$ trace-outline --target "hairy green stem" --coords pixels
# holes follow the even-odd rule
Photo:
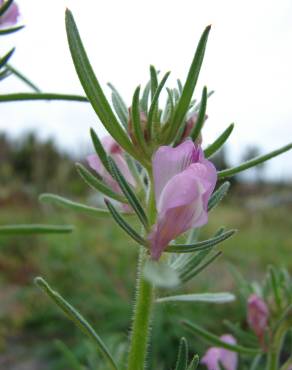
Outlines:
[[[268,353],[267,361],[267,365],[266,369],[269,370],[278,370],[279,368],[279,359],[282,347],[283,342],[287,329],[286,323],[285,323],[278,328],[274,334],[272,340]]]
[[[136,302],[134,310],[134,316],[131,337],[130,349],[128,359],[128,370],[143,370],[145,365],[148,343],[149,329],[151,318],[151,308],[152,308],[154,292],[151,284],[143,278],[143,268],[146,258],[145,248],[141,248],[139,259],[136,293]]]
[[[128,370],[143,370],[145,367],[150,329],[152,307],[154,300],[154,288],[151,283],[144,279],[143,274],[144,265],[147,259],[147,253],[144,248],[141,247],[138,267],[136,291],[136,301],[134,309],[130,348],[128,358]],[[156,214],[154,191],[153,180],[151,175],[151,171],[148,171],[149,175],[149,191],[147,203],[148,203],[148,216],[151,226],[155,222]]]

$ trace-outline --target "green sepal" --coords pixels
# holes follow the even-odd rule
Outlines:
[[[61,207],[70,209],[77,212],[81,212],[95,217],[102,218],[107,218],[111,216],[111,215],[107,209],[99,208],[94,207],[85,205],[60,196],[58,195],[48,193],[44,193],[39,196],[39,200],[44,203],[54,204]],[[120,212],[125,216],[133,216],[133,214],[132,213]]]
[[[190,134],[190,136],[194,142],[197,138],[198,138],[201,131],[204,123],[205,121],[206,112],[207,104],[207,89],[205,86],[203,89],[200,107],[198,115],[197,120]]]
[[[0,226],[0,236],[5,235],[21,235],[42,234],[58,234],[71,233],[74,229],[74,227],[70,225],[55,225],[35,224],[20,224],[16,225],[8,225]]]
[[[151,103],[149,110],[148,118],[148,122],[147,129],[149,137],[151,138],[152,134],[152,130],[153,122],[156,118],[157,119],[156,115],[158,107],[158,100],[162,90],[170,74],[170,72],[167,72],[164,76],[156,89],[153,97]]]
[[[187,369],[188,353],[188,345],[187,341],[183,336],[180,341],[179,349],[178,354],[175,370],[185,370]]]
[[[147,156],[148,148],[146,144],[144,134],[141,123],[140,114],[140,102],[139,98],[140,92],[140,86],[138,86],[135,91],[133,97],[132,101],[131,118],[135,137],[143,154]]]
[[[117,120],[110,106],[94,73],[81,40],[75,21],[71,12],[67,8],[66,13],[66,28],[69,46],[70,48],[71,54],[75,67],[77,73],[84,90],[92,106],[104,126],[110,134],[128,153],[137,158],[137,154],[133,145]]]
[[[115,179],[118,183],[124,195],[142,223],[146,229],[147,231],[149,227],[149,225],[148,220],[145,212],[139,200],[134,192],[131,188],[131,187],[126,180],[113,160],[109,157],[108,162],[109,160],[109,165],[112,173]]]
[[[141,111],[145,113],[147,116],[148,112],[148,105],[149,97],[151,86],[151,81],[149,81],[146,85],[143,91],[142,96],[140,103]]]
[[[254,158],[248,161],[243,163],[240,165],[229,169],[223,170],[218,172],[218,178],[230,177],[236,174],[245,170],[253,167],[270,159],[279,155],[292,149],[292,143],[291,143],[287,145],[269,153],[265,155]]]
[[[211,26],[208,26],[204,31],[201,37],[196,50],[186,81],[184,85],[183,90],[175,110],[174,116],[169,128],[169,130],[166,139],[166,143],[170,143],[175,137],[179,128],[183,122],[188,110],[194,91],[196,85],[203,60],[206,47],[207,41]]]
[[[115,192],[102,181],[101,178],[98,178],[90,173],[82,164],[78,163],[77,162],[76,167],[77,171],[82,178],[89,186],[95,190],[96,190],[111,198],[123,203],[127,203],[127,199],[123,196]]]
[[[112,103],[116,113],[122,124],[126,130],[128,130],[128,126],[129,116],[127,105],[125,103],[123,99],[115,87],[110,83],[107,85],[111,88],[112,92]]]
[[[171,122],[173,116],[174,110],[174,102],[172,90],[166,87],[166,89],[168,96],[164,111],[163,112],[162,117],[162,121],[167,124],[163,127],[163,133],[165,129],[168,126],[167,123]]]
[[[0,69],[7,64],[7,63],[13,54],[15,50],[15,48],[12,49],[6,54],[1,58],[0,59]]]
[[[213,238],[191,244],[178,244],[170,245],[166,248],[165,252],[176,253],[192,253],[199,250],[206,249],[210,248],[220,243],[234,235],[234,234],[237,230],[232,229],[223,233],[220,235],[214,236]]]
[[[105,199],[105,203],[109,211],[116,222],[128,235],[140,245],[143,246],[147,246],[147,244],[146,240],[141,237],[123,218],[115,208],[109,200]]]
[[[210,157],[211,156],[217,152],[225,143],[228,139],[232,132],[234,128],[234,122],[227,127],[227,128],[215,141],[204,150],[204,154],[206,158]]]
[[[184,294],[173,296],[159,297],[161,298],[156,299],[157,304],[158,303],[177,302],[197,302],[212,303],[216,303],[223,304],[221,303],[231,302],[235,300],[235,296],[232,294],[228,292],[222,292],[218,293],[208,293],[188,294]]]
[[[24,28],[26,26],[22,25],[20,26],[18,26],[5,29],[1,29],[0,32],[0,36],[10,34],[18,31]]]
[[[241,345],[230,344],[223,341],[217,336],[212,333],[209,332],[197,324],[189,322],[184,320],[182,323],[187,328],[192,332],[198,335],[209,343],[216,346],[217,347],[224,348],[231,351],[235,352],[250,355],[257,354],[261,351],[260,350],[259,348],[251,348],[240,346]]]
[[[208,205],[208,212],[209,212],[218,205],[219,202],[224,198],[228,191],[230,187],[230,182],[226,181],[213,193],[209,200]]]
[[[118,368],[114,360],[106,346],[102,340],[92,327],[78,311],[61,296],[58,292],[54,291],[44,279],[38,276],[35,280],[36,285],[42,289],[59,307],[65,314],[81,331],[95,343],[98,349],[110,365],[111,369],[118,370]]]

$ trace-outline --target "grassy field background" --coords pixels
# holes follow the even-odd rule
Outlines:
[[[39,222],[75,224],[75,231],[70,236],[6,237],[0,239],[0,345],[1,351],[0,360],[1,368],[10,369],[32,369],[70,370],[74,368],[57,339],[61,340],[74,350],[80,362],[92,364],[92,368],[97,368],[100,360],[91,345],[77,329],[65,318],[61,312],[33,283],[33,277],[42,276],[77,308],[93,325],[118,358],[125,356],[130,323],[135,281],[135,266],[138,249],[111,220],[99,219],[33,203],[1,205],[0,224]],[[292,271],[292,235],[291,206],[283,204],[276,207],[260,208],[255,211],[252,207],[246,207],[247,199],[237,195],[214,210],[207,226],[203,228],[201,238],[209,237],[221,226],[239,229],[238,233],[220,247],[224,252],[223,256],[184,288],[184,292],[224,291],[228,290],[236,292],[236,285],[232,271],[234,267],[249,281],[263,278],[267,265],[285,266]],[[156,319],[152,329],[153,340],[150,350],[153,359],[150,369],[172,369],[175,359],[179,337],[184,335],[188,338],[192,351],[202,354],[207,346],[198,339],[187,332],[180,323],[182,317],[203,325],[219,335],[227,331],[223,324],[224,319],[238,321],[245,327],[245,307],[239,302],[222,305],[198,304],[162,304],[155,307],[154,314]],[[249,198],[249,203],[253,204],[254,200]]]

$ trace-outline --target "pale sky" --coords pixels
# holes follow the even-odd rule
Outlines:
[[[168,86],[174,86],[177,76],[184,81],[199,38],[206,25],[212,24],[205,60],[195,95],[199,98],[203,85],[215,91],[208,104],[208,120],[203,131],[204,145],[210,144],[232,121],[237,125],[229,141],[229,151],[232,163],[237,163],[243,148],[249,144],[256,144],[265,152],[275,149],[292,141],[292,106],[291,97],[292,75],[292,0],[182,0],[178,1],[168,0],[109,0],[105,1],[91,0],[52,0],[48,1],[34,0],[18,0],[25,29],[13,35],[1,38],[0,51],[2,55],[15,45],[16,50],[11,63],[29,77],[45,92],[57,92],[83,94],[72,63],[67,45],[64,23],[64,11],[66,6],[72,10],[95,72],[102,85],[110,97],[106,84],[109,80],[117,87],[129,105],[133,91],[137,85],[145,83],[148,78],[149,65],[154,64],[161,72],[172,71]],[[89,142],[89,127],[94,127],[102,136],[105,132],[89,104],[64,102],[26,103],[0,104],[0,128],[13,136],[17,136],[29,129],[36,129],[41,137],[54,137],[61,146],[72,150],[76,153],[85,151]],[[292,152],[272,161],[267,171],[270,178],[292,178]],[[0,83],[0,93],[28,91],[27,87],[12,77]]]

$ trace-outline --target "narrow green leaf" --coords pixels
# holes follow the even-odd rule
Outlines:
[[[276,272],[275,268],[273,266],[269,266],[269,273],[271,285],[274,297],[275,302],[278,308],[281,308],[282,303],[281,294],[281,287],[280,287]]]
[[[234,174],[238,173],[255,166],[268,160],[279,155],[292,149],[292,143],[291,143],[287,145],[269,153],[265,155],[257,157],[241,164],[241,165],[229,169],[223,170],[218,172],[218,178],[221,178],[233,176]]]
[[[65,358],[68,365],[72,370],[84,370],[84,368],[79,362],[77,358],[73,352],[67,347],[63,341],[59,340],[55,340],[54,343],[57,348]]]
[[[54,291],[44,279],[40,277],[35,278],[35,283],[53,300],[71,321],[88,337],[94,342],[101,353],[108,362],[111,368],[111,369],[118,370],[118,368],[115,362],[106,346],[102,340],[92,327],[78,311],[61,296],[58,292]]]
[[[133,96],[132,103],[131,116],[133,127],[135,137],[140,148],[145,155],[147,155],[148,149],[145,140],[143,129],[141,125],[140,114],[140,108],[139,110],[140,103],[139,98],[140,90],[140,86],[138,86],[135,91]]]
[[[169,245],[165,251],[165,252],[176,253],[192,253],[195,251],[201,250],[206,248],[210,248],[214,246],[231,237],[237,231],[235,230],[231,230],[227,231],[222,234],[214,237],[213,238],[191,244],[179,244]]]
[[[188,259],[186,259],[184,264],[178,268],[180,278],[183,280],[191,274],[203,261],[211,252],[213,248],[211,248],[200,251],[199,253],[194,253],[190,255]],[[183,254],[184,257],[187,254]]]
[[[209,146],[204,150],[205,157],[207,158],[211,156],[219,150],[224,144],[227,140],[231,134],[234,128],[234,123],[233,123],[229,126],[228,126],[226,130]]]
[[[82,204],[57,195],[48,193],[45,193],[40,195],[39,200],[44,203],[54,204],[58,206],[64,207],[70,209],[74,211],[85,213],[92,216],[106,218],[111,216],[107,209],[93,207]],[[120,212],[125,216],[131,216],[134,214],[132,213]]]
[[[75,21],[71,12],[67,8],[66,13],[66,28],[69,46],[70,48],[71,54],[75,67],[77,73],[84,90],[92,106],[104,126],[113,138],[131,155],[136,158],[137,156],[133,146],[125,132],[119,124],[110,106],[94,73],[81,40]]]
[[[151,137],[152,133],[153,120],[155,119],[156,114],[158,107],[158,102],[160,94],[170,74],[170,72],[167,72],[164,76],[156,89],[156,90],[152,99],[152,100],[149,111],[148,118],[148,124],[147,129],[149,137]]]
[[[2,2],[1,0],[1,4],[2,3],[0,7],[0,17],[7,11],[12,4],[14,0],[9,0]]]
[[[112,92],[112,100],[113,106],[118,117],[126,130],[128,130],[128,123],[129,117],[127,105],[125,103],[123,99],[115,87],[110,83],[107,85],[111,88]]]
[[[203,60],[206,47],[207,41],[211,26],[208,26],[204,31],[201,37],[196,50],[186,81],[184,85],[183,90],[174,114],[173,120],[170,127],[167,138],[167,143],[170,143],[174,138],[187,113],[194,91],[196,85]]]
[[[174,288],[180,284],[180,280],[177,271],[175,270],[165,263],[160,261],[159,262],[150,260],[146,262],[143,273],[146,280],[157,287],[164,288]]]
[[[180,79],[177,79],[177,82],[179,93],[182,94],[183,88],[182,83]]]
[[[19,26],[3,29],[0,30],[0,36],[10,34],[18,31],[24,28],[26,26],[22,25],[20,26]]]
[[[12,49],[6,54],[1,58],[0,59],[0,70],[6,63],[7,65],[7,63],[13,54],[15,50],[15,48]]]
[[[123,203],[127,203],[127,201],[125,197],[115,192],[109,187],[100,179],[99,179],[93,175],[81,164],[77,163],[76,165],[77,171],[79,174],[87,184],[95,190],[96,190],[111,198]]]
[[[194,142],[197,138],[198,138],[201,131],[204,123],[205,122],[207,103],[207,88],[205,87],[204,86],[202,94],[200,107],[197,119],[197,121],[192,130],[190,134],[190,136]]]
[[[6,78],[10,75],[11,75],[11,73],[6,67],[4,70],[0,72],[0,81],[4,80]]]
[[[178,354],[175,370],[185,370],[187,369],[188,353],[188,345],[187,341],[183,336],[180,341],[179,349]]]
[[[187,369],[188,370],[196,370],[199,364],[199,356],[197,355],[195,355],[192,360]]]
[[[108,161],[108,156],[105,150],[104,149],[102,144],[94,130],[91,127],[90,132],[91,138],[97,155],[105,168],[110,174],[111,172]]]
[[[190,294],[185,294],[173,296],[164,297],[156,299],[157,304],[158,303],[171,302],[196,302],[213,303],[217,303],[221,304],[222,303],[231,302],[235,300],[235,296],[232,294],[227,292],[223,292],[221,293],[212,293]]]
[[[13,93],[11,94],[0,94],[0,103],[3,102],[27,101],[34,100],[50,100],[65,101],[69,101],[88,102],[88,99],[86,97],[82,96],[66,94],[48,93]]]
[[[12,66],[13,65],[7,64],[6,66],[8,70],[9,70],[18,78],[31,88],[37,93],[39,93],[41,92],[39,88],[31,81],[25,76]]]
[[[259,367],[263,356],[263,354],[259,354],[255,356],[254,360],[253,360],[251,365],[250,370],[257,370],[261,367]],[[289,370],[288,368],[287,370]]]
[[[158,81],[157,72],[154,66],[152,64],[150,67],[150,86],[151,96],[151,100],[153,100],[155,92],[156,92],[158,85]]]
[[[228,191],[230,187],[230,182],[226,181],[214,192],[209,200],[208,205],[208,212],[209,212],[214,208],[215,208],[220,201],[224,198]]]
[[[163,125],[163,132],[165,131],[167,126],[168,126],[168,122],[170,122],[173,116],[174,110],[174,101],[172,93],[172,90],[166,87],[166,89],[168,96],[167,101],[165,106],[165,110],[163,112],[162,116],[162,120],[165,124],[166,123],[164,127]]]
[[[255,335],[255,334],[248,332],[247,331],[240,328],[239,325],[236,325],[231,322],[228,320],[224,320],[223,322],[224,324],[228,329],[240,342],[245,343],[243,342],[254,345],[258,345],[258,339]]]
[[[148,112],[148,105],[150,90],[151,86],[151,82],[149,81],[146,85],[143,92],[141,102],[140,100],[141,111],[144,112],[147,116]]]
[[[207,331],[197,324],[189,322],[190,321],[183,321],[183,325],[187,327],[190,331],[195,333],[208,342],[217,347],[224,348],[234,352],[238,352],[239,353],[253,355],[253,354],[257,354],[261,351],[260,350],[259,348],[249,348],[238,345],[235,345],[227,343],[223,341],[217,336]]]
[[[220,251],[219,251],[214,254],[205,262],[200,265],[196,268],[192,270],[187,274],[186,274],[182,277],[181,278],[183,282],[187,282],[188,281],[194,277],[207,268],[210,264],[214,262],[214,260],[221,256],[222,252]]]
[[[146,246],[147,242],[124,220],[109,200],[105,199],[105,203],[110,212],[114,219],[121,228],[134,240],[140,245],[142,246]]]
[[[20,224],[16,225],[8,225],[0,226],[0,236],[3,235],[20,235],[41,234],[57,234],[70,233],[74,230],[73,226],[69,225],[54,225],[34,224]]]
[[[129,204],[130,204],[140,220],[147,230],[149,226],[148,220],[145,212],[139,200],[136,195],[127,182],[117,166],[114,161],[110,158],[109,159],[109,163],[111,171],[115,179],[118,183]]]

